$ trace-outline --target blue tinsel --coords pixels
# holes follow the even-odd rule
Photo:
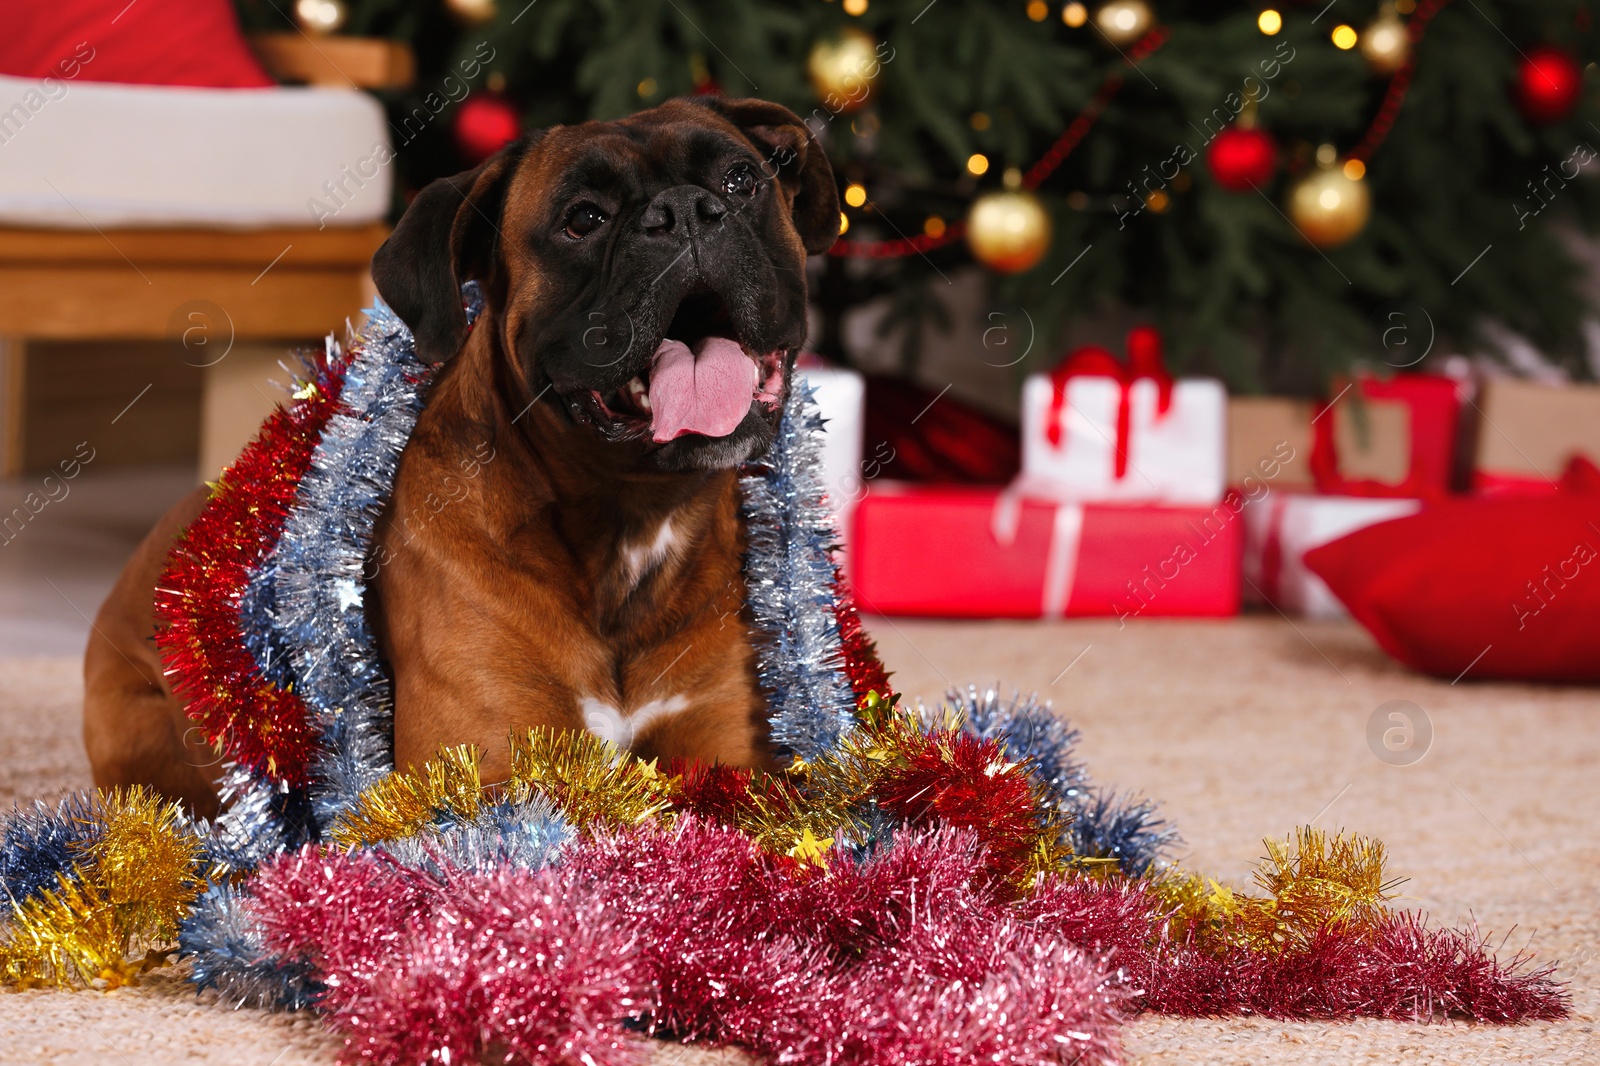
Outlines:
[[[826,504],[821,459],[823,423],[810,387],[798,381],[790,392],[776,436],[761,471],[741,479],[748,548],[745,566],[748,602],[762,638],[758,647],[758,680],[770,694],[768,716],[772,741],[782,751],[810,759],[836,747],[855,724],[855,698],[843,669],[843,651],[833,607],[835,529]]]
[[[994,689],[980,691],[974,686],[963,692],[951,690],[938,710],[923,716],[927,725],[954,724],[974,735],[1001,743],[1012,757],[1027,760],[1029,772],[1045,789],[1048,798],[1071,822],[1064,836],[1076,856],[1117,859],[1124,873],[1139,877],[1165,861],[1166,855],[1179,840],[1176,831],[1157,815],[1154,801],[1093,789],[1083,765],[1074,756],[1080,734],[1034,695],[1002,699]]]
[[[558,862],[563,849],[575,836],[571,826],[547,797],[537,793],[521,800],[504,800],[481,809],[475,820],[460,820],[440,811],[438,823],[421,833],[375,845],[404,865],[441,873],[440,859],[459,869],[486,870],[505,865],[536,869]]]
[[[259,926],[249,912],[249,892],[237,890],[224,881],[211,884],[182,923],[179,934],[180,955],[193,961],[189,980],[200,989],[216,988],[224,999],[236,1005],[269,1008],[299,1009],[311,1005],[322,988],[311,976],[311,966],[302,960],[283,962],[266,953]]]
[[[60,875],[69,874],[85,848],[94,843],[103,829],[97,797],[80,793],[66,797],[52,808],[39,801],[27,806],[16,807],[0,824],[0,888],[11,903],[19,903],[58,886]]]

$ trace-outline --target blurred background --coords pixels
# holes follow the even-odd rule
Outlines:
[[[290,349],[316,350],[372,300],[365,264],[411,196],[429,181],[471,167],[529,129],[620,116],[680,95],[762,96],[793,108],[833,160],[843,204],[838,244],[813,260],[812,369],[832,419],[828,489],[843,512],[865,606],[889,613],[977,615],[1235,613],[1252,600],[1292,614],[1339,615],[1348,606],[1302,564],[1316,546],[1440,501],[1574,492],[1600,454],[1600,327],[1597,42],[1591,5],[1577,0],[1211,3],[1182,0],[425,0],[64,0],[7,10],[0,51],[0,639],[16,650],[74,648],[131,541],[188,484],[217,476],[295,375]],[[1214,570],[1184,565],[1193,596],[1136,597],[1136,577],[1183,523],[1272,493],[1272,506],[1240,507]],[[894,531],[920,520],[956,530],[979,581],[940,584],[949,557],[917,557]],[[1109,579],[1060,585],[1061,549],[1041,500],[1090,509],[1072,558]],[[1116,505],[1117,543],[1145,544],[1127,559],[1093,557],[1096,506]],[[1020,527],[998,520],[1021,498]]]

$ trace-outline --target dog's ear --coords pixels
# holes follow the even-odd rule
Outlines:
[[[413,200],[386,241],[373,256],[370,270],[379,295],[412,330],[419,356],[430,363],[453,357],[467,338],[467,323],[461,295],[461,283],[474,277],[492,285],[505,190],[528,146],[521,140],[505,148],[474,169],[429,183]]]
[[[809,255],[826,251],[839,236],[840,216],[838,193],[831,166],[824,152],[799,116],[780,105],[756,99],[733,99],[711,96],[693,98],[732,122],[763,151],[766,174],[775,174],[791,195],[793,221]]]

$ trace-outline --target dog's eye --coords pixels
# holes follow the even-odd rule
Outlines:
[[[596,230],[607,221],[607,217],[597,205],[590,203],[576,205],[568,214],[565,229],[566,234],[575,240],[583,238]]]
[[[758,188],[759,184],[757,176],[753,168],[749,164],[741,163],[736,165],[728,171],[723,180],[723,189],[730,195],[749,197],[754,195]]]

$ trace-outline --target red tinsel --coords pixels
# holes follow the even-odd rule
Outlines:
[[[172,549],[156,590],[157,644],[173,688],[214,747],[249,771],[295,786],[303,785],[314,738],[303,702],[293,693],[266,681],[243,638],[239,603],[251,576],[273,549],[326,422],[335,413],[349,354],[321,367],[289,407],[275,410],[254,439],[219,477],[207,505]]]
[[[878,655],[875,644],[865,632],[849,581],[840,570],[836,575],[833,593],[833,603],[844,656],[844,671],[849,679],[858,704],[872,691],[887,701],[893,696],[886,671]]]
[[[1268,954],[1237,946],[1218,953],[1193,941],[1162,945],[1148,979],[1142,1005],[1161,1013],[1197,1016],[1252,1014],[1289,1019],[1346,1019],[1359,1016],[1405,1021],[1427,1021],[1448,1017],[1498,1023],[1556,1019],[1567,1014],[1567,994],[1552,978],[1553,967],[1530,969],[1521,954],[1502,964],[1471,930],[1427,927],[1420,916],[1405,912],[1387,913],[1369,928],[1330,924],[1315,931],[1301,948]]]
[[[991,876],[1018,884],[1025,880],[1040,841],[1042,804],[1030,779],[999,743],[959,731],[938,731],[920,734],[907,745],[905,762],[892,762],[875,788],[875,797],[883,810],[914,825],[944,824],[979,831],[986,848],[986,864]]]

